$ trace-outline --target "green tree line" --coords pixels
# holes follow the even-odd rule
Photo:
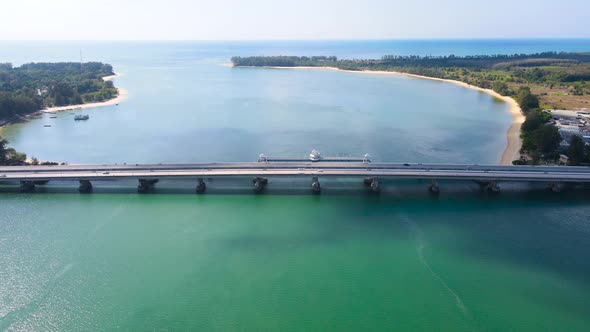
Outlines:
[[[516,164],[524,164],[529,163],[536,164],[542,161],[555,162],[559,156],[558,150],[561,139],[557,126],[548,123],[551,117],[550,114],[540,109],[539,100],[537,96],[531,93],[530,87],[521,87],[518,91],[515,97],[519,104],[526,118],[521,127],[521,136],[523,140],[523,144],[521,150],[521,154],[529,157],[529,161],[522,158],[518,161],[513,162]]]
[[[432,68],[453,67],[488,69],[499,67],[507,68],[511,65],[523,67],[545,66],[555,64],[590,63],[590,53],[548,52],[530,54],[495,55],[457,56],[453,55],[445,56],[426,56],[412,55],[408,56],[392,55],[385,55],[378,59],[349,59],[339,60],[334,56],[257,56],[243,57],[235,56],[230,59],[235,66],[303,66],[324,65],[328,62],[341,66],[361,68],[374,67],[428,67]]]
[[[334,56],[271,56],[231,57],[234,66],[283,66],[287,67],[306,66],[329,66],[347,70],[363,70],[396,71],[437,78],[458,80],[484,88],[493,88],[496,82],[526,84],[530,83],[554,85],[563,83],[574,84],[575,94],[583,94],[587,91],[584,82],[590,80],[590,53],[547,52],[532,54],[460,56],[408,56],[386,55],[379,59],[338,59]],[[511,96],[514,92],[504,89],[502,94]]]
[[[259,67],[264,66],[285,67],[308,66],[321,66],[332,65],[338,62],[337,56],[313,56],[309,57],[303,56],[258,56],[244,57],[234,56],[231,59],[233,66],[252,66]]]

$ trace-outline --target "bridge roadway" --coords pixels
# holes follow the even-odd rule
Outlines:
[[[412,164],[390,163],[336,162],[323,161],[315,162],[303,160],[299,161],[275,162],[213,163],[188,164],[114,165],[77,165],[0,167],[0,181],[22,181],[86,180],[90,181],[125,179],[174,179],[228,177],[349,177],[391,179],[431,179],[440,180],[445,179],[485,181],[522,181],[575,183],[590,182],[590,167],[554,166],[514,166],[451,164]]]

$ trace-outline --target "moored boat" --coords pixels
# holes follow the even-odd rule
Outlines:
[[[314,162],[319,161],[322,159],[320,152],[317,150],[313,149],[309,156],[309,159]]]

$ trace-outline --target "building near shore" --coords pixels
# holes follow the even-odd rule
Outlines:
[[[49,89],[45,87],[43,88],[38,88],[37,91],[37,95],[40,96],[44,96],[48,94],[49,90]]]
[[[582,120],[590,122],[590,110],[586,109],[582,109],[580,110],[543,110],[546,112],[550,113],[553,119],[558,120],[560,119],[572,121],[575,119]]]
[[[582,137],[586,145],[590,145],[590,113],[586,110],[575,111],[573,110],[543,110],[546,112],[551,113],[552,121],[558,129],[562,140],[560,144],[561,148],[564,149],[568,147],[572,136],[576,135]]]
[[[554,109],[556,110],[544,110],[550,113],[554,119],[564,118],[565,119],[577,118],[579,115],[577,111],[571,110],[560,110]]]

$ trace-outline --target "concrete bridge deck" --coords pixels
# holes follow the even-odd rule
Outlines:
[[[33,181],[130,179],[221,177],[243,177],[247,176],[286,177],[310,176],[315,177],[368,177],[391,178],[487,180],[508,181],[549,181],[572,182],[590,182],[590,167],[554,166],[511,166],[489,165],[433,164],[366,163],[352,162],[321,162],[263,162],[229,163],[173,164],[141,165],[73,165],[0,167],[0,180]]]
[[[306,160],[285,159],[280,161],[232,163],[164,164],[140,165],[73,165],[0,167],[0,182],[19,182],[30,190],[34,185],[50,181],[81,181],[81,191],[89,191],[92,187],[91,181],[103,181],[125,179],[137,179],[140,183],[138,189],[149,190],[159,179],[191,179],[198,182],[199,191],[204,192],[205,188],[204,179],[224,177],[252,177],[256,188],[263,189],[267,182],[267,178],[286,177],[307,177],[311,179],[313,192],[319,192],[319,179],[329,177],[343,178],[350,177],[362,179],[377,192],[379,188],[378,179],[428,179],[432,181],[431,191],[438,191],[437,180],[471,180],[490,185],[493,190],[498,189],[497,182],[505,181],[516,182],[545,182],[553,186],[563,183],[590,183],[590,167],[552,166],[512,166],[490,165],[441,164],[376,163],[353,161],[339,161],[335,160],[311,162]]]

